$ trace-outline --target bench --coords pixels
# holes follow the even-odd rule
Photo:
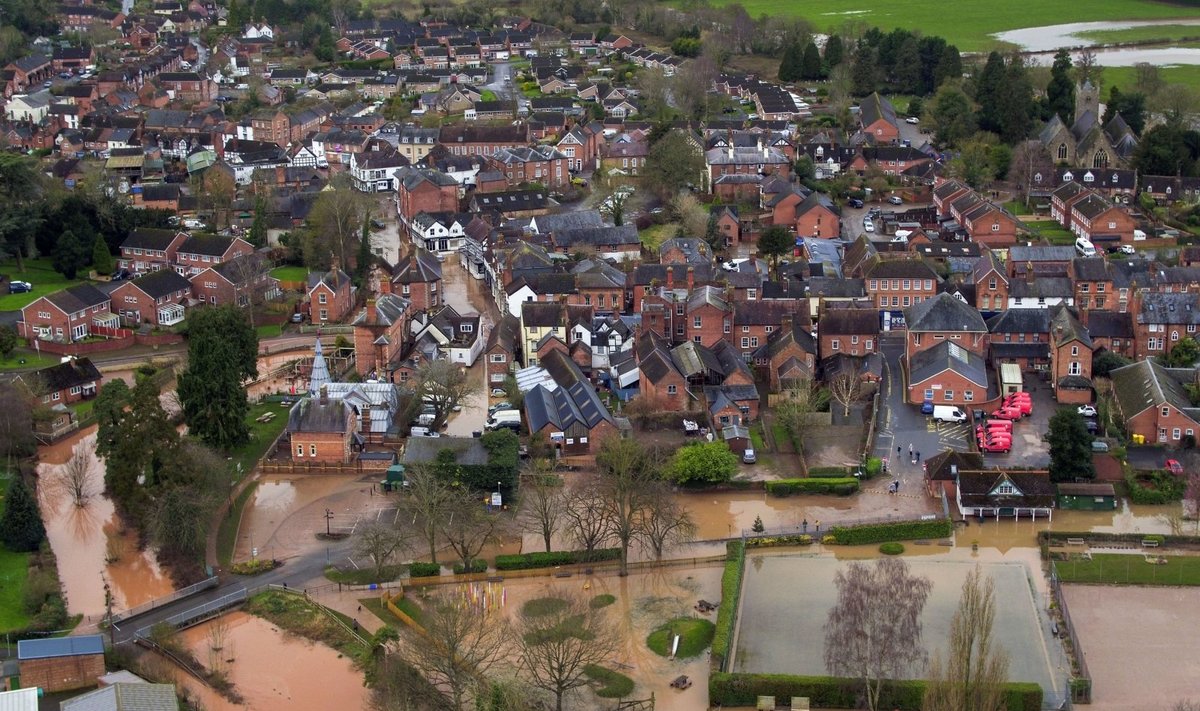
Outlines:
[[[1081,546],[1086,545],[1085,539],[1076,537],[1068,538],[1066,541],[1068,545],[1077,546]]]
[[[1151,540],[1147,539],[1140,542],[1142,547],[1156,548],[1159,546],[1159,542],[1156,540]]]

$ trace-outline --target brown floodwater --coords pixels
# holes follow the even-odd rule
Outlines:
[[[153,550],[138,548],[136,534],[130,530],[122,530],[111,501],[102,495],[104,484],[104,464],[95,454],[95,428],[91,427],[52,446],[39,449],[38,494],[48,538],[56,556],[59,576],[66,594],[69,612],[86,616],[84,624],[98,620],[105,612],[104,581],[110,582],[115,610],[124,610],[173,592],[174,588],[169,577],[159,566]],[[63,481],[63,466],[77,449],[86,455],[89,463],[85,506],[76,506]]]
[[[331,648],[282,631],[270,622],[243,612],[232,612],[218,619],[184,631],[181,635],[195,657],[209,668],[218,667],[227,674],[244,703],[235,705],[180,671],[176,675],[177,681],[190,690],[207,711],[326,711],[330,709],[364,709],[368,707],[368,691],[363,685],[363,679],[350,660]]]
[[[698,527],[696,540],[709,540],[740,535],[741,529],[751,529],[757,517],[761,517],[766,528],[793,527],[799,528],[804,520],[809,521],[811,533],[817,521],[828,522],[855,517],[855,499],[830,496],[808,496],[776,497],[760,492],[726,492],[706,494],[681,493],[676,495],[676,500],[690,511]]]

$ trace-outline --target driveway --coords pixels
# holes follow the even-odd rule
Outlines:
[[[492,80],[481,88],[491,91],[497,95],[498,99],[505,99],[509,98],[511,91],[511,85],[510,81],[512,76],[511,67],[511,62],[500,62],[492,65],[493,72]]]

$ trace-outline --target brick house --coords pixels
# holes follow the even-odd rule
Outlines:
[[[1078,237],[1082,237],[1100,246],[1110,246],[1116,244],[1132,244],[1137,223],[1126,207],[1115,205],[1107,199],[1096,193],[1092,192],[1071,204],[1070,211],[1070,223],[1067,228]]]
[[[207,77],[195,72],[163,72],[157,75],[158,84],[165,90],[172,93],[176,100],[187,102],[208,102],[215,99],[217,92],[216,83]]]
[[[615,421],[594,387],[587,379],[578,365],[562,352],[553,350],[541,364],[554,381],[557,387],[552,390],[541,384],[535,386],[524,396],[526,424],[531,435],[540,435],[565,457],[593,454],[607,437],[619,436]]]
[[[987,322],[990,330],[989,345],[990,356],[993,364],[1010,363],[1018,365],[1023,371],[1042,370],[1049,368],[1051,356],[1049,341],[1050,321],[1050,311],[1046,308],[1010,308],[991,317]]]
[[[704,154],[710,190],[720,177],[730,175],[748,175],[752,176],[775,175],[786,178],[791,173],[791,162],[783,152],[764,144],[759,147],[738,147],[731,145],[725,148],[715,148],[708,150]]]
[[[672,358],[670,342],[662,336],[651,331],[643,332],[637,339],[634,350],[639,370],[639,397],[644,398],[657,409],[665,411],[688,411],[696,408],[700,402],[690,393],[687,381]]]
[[[79,70],[94,62],[95,56],[94,49],[90,46],[82,47],[62,47],[54,49],[51,56],[52,67],[55,72],[74,71]]]
[[[510,187],[528,183],[541,183],[550,189],[564,187],[570,182],[569,161],[568,157],[553,147],[545,146],[520,146],[511,148],[501,148],[489,155],[488,161],[491,168],[504,174]]]
[[[785,323],[783,327],[771,333],[765,344],[752,354],[753,360],[757,368],[766,369],[768,384],[771,392],[779,392],[794,384],[804,381],[811,381],[815,374],[818,346],[811,333],[798,321]]]
[[[933,202],[938,215],[946,216],[950,215],[950,206],[957,199],[971,192],[970,188],[960,181],[951,179],[947,180],[943,179],[936,184],[933,191]]]
[[[325,273],[309,272],[307,280],[308,287],[307,296],[310,320],[314,323],[338,323],[345,319],[353,307],[356,290],[347,274],[339,268],[334,268]]]
[[[1148,358],[1169,352],[1179,340],[1188,337],[1195,338],[1200,321],[1200,294],[1190,293],[1160,293],[1140,290],[1135,294],[1133,314],[1134,338],[1137,358]]]
[[[292,460],[296,462],[317,463],[348,463],[353,460],[355,437],[358,427],[359,419],[347,400],[329,398],[327,390],[323,389],[318,396],[303,398],[292,407],[286,428]]]
[[[934,269],[923,260],[907,253],[900,259],[877,257],[864,272],[867,296],[874,300],[879,312],[888,316],[900,315],[909,306],[925,302],[936,295],[940,277]]]
[[[139,274],[167,268],[174,264],[178,248],[190,237],[188,233],[174,230],[150,228],[136,228],[123,241],[120,248],[120,255],[117,260],[118,267]]]
[[[1078,182],[1068,181],[1059,186],[1050,195],[1050,213],[1052,218],[1064,227],[1069,227],[1071,209],[1074,203],[1088,195],[1090,191]]]
[[[955,200],[951,205],[951,215],[958,220],[972,241],[991,247],[1004,247],[1012,245],[1016,242],[1017,234],[1022,225],[1013,215],[1003,208],[982,198],[977,194],[972,192]]]
[[[246,254],[190,274],[189,279],[194,297],[198,300],[213,305],[234,305],[245,308],[261,302],[278,298],[280,294],[279,281],[269,274],[270,264],[259,254]]]
[[[396,173],[398,179],[396,203],[398,215],[402,223],[407,226],[419,213],[457,212],[459,205],[459,187],[454,178],[437,170],[416,168],[405,168]]]
[[[1132,319],[1132,314],[1125,312],[1097,311],[1089,312],[1081,310],[1081,314],[1086,316],[1088,333],[1093,342],[1095,351],[1108,350],[1130,359],[1135,357],[1136,349]]]
[[[291,129],[291,122],[288,116],[281,111],[273,111],[268,109],[259,111],[251,115],[250,122],[253,135],[253,140],[258,141],[274,143],[282,147],[286,147],[292,142]]]
[[[72,358],[64,362],[34,371],[28,385],[42,392],[42,403],[48,405],[70,405],[96,396],[103,377],[94,364],[87,358]],[[26,375],[18,375],[15,380],[24,380]]]
[[[891,102],[881,96],[876,92],[860,101],[858,120],[860,130],[871,137],[876,144],[889,144],[898,142],[900,134],[899,124],[894,107]]]
[[[907,325],[906,356],[911,361],[919,352],[931,349],[944,342],[954,343],[982,358],[988,352],[988,328],[978,311],[951,295],[943,293],[904,309],[904,318]]]
[[[1129,435],[1141,434],[1146,442],[1182,446],[1186,437],[1195,438],[1200,430],[1200,409],[1193,407],[1184,385],[1194,381],[1195,374],[1192,368],[1177,369],[1164,367],[1151,357],[1111,371],[1114,401]]]
[[[497,126],[469,125],[460,123],[441,127],[438,137],[438,143],[446,148],[453,155],[471,155],[490,156],[502,149],[512,149],[525,146],[529,143],[528,127],[525,123],[514,126],[505,124]]]
[[[119,325],[119,318],[111,312],[111,299],[109,295],[88,284],[80,284],[38,298],[22,309],[22,320],[24,324],[23,337],[63,342],[80,340],[92,334],[95,326],[115,327]]]
[[[1092,402],[1092,390],[1091,381],[1094,344],[1086,329],[1069,309],[1060,307],[1050,320],[1049,342],[1051,366],[1051,381],[1058,403],[1079,404]]]
[[[878,312],[872,309],[852,308],[828,308],[821,317],[818,327],[820,359],[824,359],[840,353],[855,356],[864,356],[877,352],[880,329],[880,321]]]
[[[409,302],[398,295],[384,292],[375,299],[368,299],[365,306],[352,321],[354,328],[354,339],[356,368],[360,376],[372,376],[390,382],[395,382],[393,375],[397,370],[396,366],[409,342],[409,335],[407,331]],[[407,369],[397,376],[401,380],[407,380]],[[383,277],[381,284],[391,284]]]
[[[184,304],[192,295],[192,285],[188,279],[170,269],[161,269],[121,283],[111,293],[113,308],[131,328],[136,328],[144,322],[159,326],[171,326],[184,320]]]
[[[981,356],[953,342],[942,340],[932,347],[918,351],[908,360],[908,402],[914,404],[930,401],[938,405],[961,405],[968,408],[973,404],[987,402],[988,382],[986,363]]]
[[[1009,295],[1008,288],[1009,281],[1004,264],[996,253],[989,249],[984,249],[971,269],[976,292],[975,305],[981,313],[991,313],[998,312],[1006,308]]]
[[[807,319],[803,313],[803,303],[798,300],[780,300],[770,302],[752,301],[736,302],[732,303],[732,331],[724,334],[724,340],[738,350],[746,359],[763,344],[767,343],[772,334],[788,326],[794,321],[807,323]]]
[[[517,317],[506,313],[497,325],[493,327],[484,350],[487,387],[490,393],[493,389],[502,388],[507,378],[515,372],[517,364],[516,356],[520,342],[520,321]]]
[[[36,687],[48,693],[67,691],[95,686],[97,679],[105,674],[103,637],[99,635],[86,635],[18,641],[17,657],[22,688]]]
[[[193,275],[217,265],[226,263],[238,257],[252,254],[255,250],[250,243],[238,237],[229,237],[207,234],[190,235],[176,248],[174,264],[175,270],[186,276]]]
[[[433,254],[415,247],[408,257],[394,268],[391,280],[393,293],[398,293],[410,303],[410,312],[419,312],[437,308],[443,301],[441,293],[442,276],[441,265]]]
[[[795,205],[793,218],[784,222],[775,221],[775,224],[783,224],[793,228],[796,235],[803,237],[815,237],[834,240],[840,236],[840,213],[828,196],[822,193],[814,192]],[[781,217],[776,210],[776,221]]]

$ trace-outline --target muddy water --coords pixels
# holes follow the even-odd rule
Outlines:
[[[1178,18],[1177,19],[1082,22],[1017,29],[993,34],[997,39],[1020,46],[1022,50],[1037,52],[1053,52],[1062,47],[1075,47],[1095,44],[1094,40],[1080,34],[1091,31],[1113,30],[1161,25],[1200,25],[1200,18]],[[1100,64],[1108,64],[1102,60]]]
[[[1122,501],[1121,507],[1114,511],[1098,512],[1055,510],[1052,521],[1043,518],[1033,521],[1027,518],[1016,521],[1012,519],[988,520],[981,524],[974,520],[970,521],[967,526],[958,528],[956,534],[958,545],[968,546],[977,541],[981,548],[994,548],[1002,552],[1021,547],[1037,547],[1036,536],[1042,530],[1069,531],[1088,531],[1101,533],[1171,534],[1171,514],[1179,514],[1179,506],[1138,506]]]
[[[324,511],[327,507],[334,511],[333,525],[349,528],[355,525],[358,519],[347,511],[350,507],[339,504],[337,498],[329,498],[348,489],[354,495],[363,487],[354,476],[328,475],[294,477],[264,477],[259,483],[254,495],[245,511],[239,532],[236,553],[237,560],[250,558],[253,548],[258,548],[260,555],[282,559],[318,547],[314,534],[325,529]]]
[[[328,709],[364,709],[368,707],[368,691],[363,687],[361,674],[354,669],[351,661],[329,647],[287,634],[265,620],[240,612],[233,612],[215,621],[182,632],[185,641],[196,658],[209,667],[219,666],[225,671],[245,703],[236,706],[189,677],[179,674],[176,678],[200,699],[206,711],[233,711],[239,709],[258,711],[324,711]],[[219,651],[211,650],[214,645],[220,647]]]
[[[38,493],[48,537],[57,558],[59,575],[66,593],[69,612],[85,615],[85,623],[96,620],[105,613],[104,580],[110,582],[116,611],[126,609],[170,593],[174,588],[167,574],[159,567],[153,550],[138,550],[136,535],[131,531],[120,530],[112,502],[103,496],[104,465],[95,455],[95,427],[40,450]],[[76,506],[63,481],[63,467],[77,448],[88,456],[90,467],[86,484],[87,500],[83,507]]]
[[[813,532],[819,520],[824,527],[838,520],[862,517],[863,513],[855,508],[855,499],[827,496],[771,497],[762,492],[725,492],[712,494],[677,494],[677,501],[690,511],[698,527],[696,540],[705,540],[738,536],[742,529],[750,529],[758,516],[767,528],[792,527],[799,529],[806,519],[809,523],[809,533]]]

